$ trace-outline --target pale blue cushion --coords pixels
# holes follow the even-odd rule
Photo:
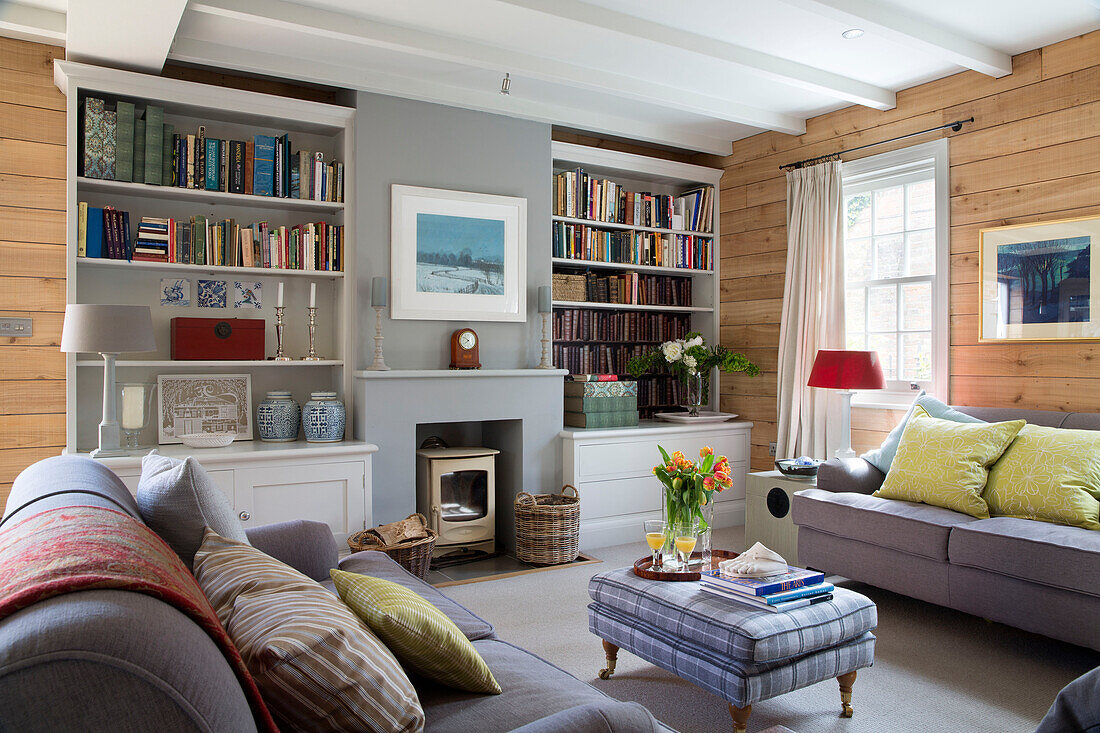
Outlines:
[[[949,406],[926,393],[922,390],[916,399],[897,426],[889,433],[879,448],[866,453],[860,456],[884,473],[888,473],[897,451],[905,427],[912,415],[916,406],[920,406],[932,417],[960,423],[984,423],[984,421],[953,409]]]

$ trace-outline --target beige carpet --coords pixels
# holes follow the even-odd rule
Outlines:
[[[876,733],[924,730],[1002,733],[1033,730],[1062,686],[1100,663],[1100,654],[864,585],[843,580],[844,585],[869,596],[878,604],[879,622],[875,667],[860,671],[854,690],[854,718],[839,719],[839,695],[836,682],[825,682],[754,705],[748,731],[757,732],[782,725],[798,733]],[[647,551],[641,542],[591,552],[606,563],[447,588],[445,592],[494,624],[502,638],[520,644],[616,698],[641,702],[666,724],[684,733],[730,730],[730,719],[724,701],[630,654],[622,652],[614,678],[601,682],[595,675],[604,662],[599,640],[588,632],[586,614],[588,578],[606,568],[628,565]],[[742,528],[721,531],[718,546],[743,548]]]

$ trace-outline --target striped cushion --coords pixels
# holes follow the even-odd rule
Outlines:
[[[194,574],[252,673],[281,730],[298,731],[423,731],[424,714],[415,690],[394,656],[344,604],[313,580],[248,545],[224,538],[207,528],[202,545],[195,555]]]
[[[501,689],[484,661],[458,627],[437,608],[415,593],[391,581],[333,569],[331,575],[340,597],[387,645],[406,665],[422,676],[447,686],[471,692],[499,694]]]

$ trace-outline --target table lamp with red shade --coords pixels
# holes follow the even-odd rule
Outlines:
[[[823,349],[818,351],[806,386],[840,390],[838,394],[842,402],[842,424],[841,429],[843,445],[834,452],[837,458],[851,458],[857,455],[851,446],[851,400],[855,390],[882,389],[886,386],[877,351],[827,350]]]

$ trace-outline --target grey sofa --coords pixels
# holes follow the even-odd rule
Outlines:
[[[0,621],[0,731],[256,731],[256,727],[243,692],[227,662],[210,638],[182,612],[150,596],[122,590],[88,590],[50,598],[28,607]],[[327,524],[299,521],[256,528],[247,533],[252,544],[331,588],[328,571],[334,567],[385,578],[408,587],[438,606],[472,641],[505,691],[500,695],[474,695],[419,681],[416,688],[426,715],[426,731],[519,731],[523,733],[668,731],[641,705],[616,701],[538,657],[497,637],[491,625],[377,552],[356,553],[338,561],[337,547]],[[5,509],[5,525],[50,508],[80,505],[104,506],[141,518],[136,503],[121,481],[100,463],[84,458],[58,456],[28,467],[16,480]]]
[[[816,487],[795,493],[791,516],[798,529],[798,555],[802,564],[913,597],[1094,649],[1100,649],[1100,532],[1031,520],[1001,517],[980,519],[938,507],[870,496],[883,482],[885,475],[861,457],[842,461],[833,458],[820,467]],[[1100,414],[1053,412],[1004,408],[956,407],[960,411],[989,422],[1022,418],[1035,425],[1100,431]]]

